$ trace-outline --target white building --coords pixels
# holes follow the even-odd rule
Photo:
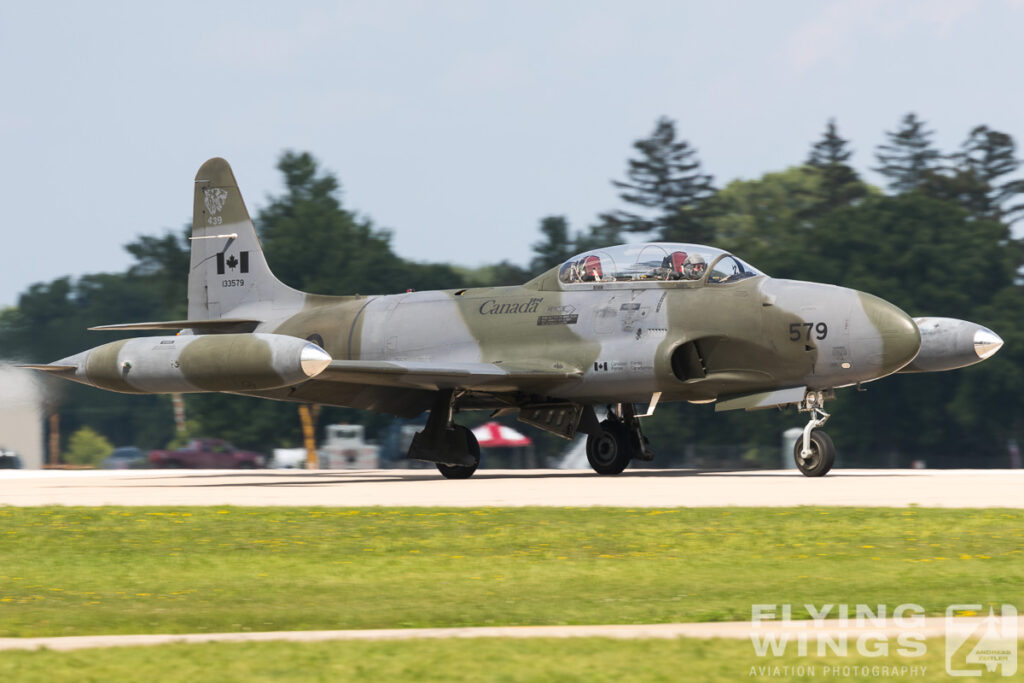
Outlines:
[[[43,422],[44,418],[44,392],[32,371],[18,369],[8,365],[0,365],[0,448],[16,451],[26,469],[42,469],[44,462]]]

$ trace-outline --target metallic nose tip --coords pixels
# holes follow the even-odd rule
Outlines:
[[[313,377],[321,373],[331,362],[333,358],[317,345],[312,343],[308,343],[303,348],[300,354],[300,366],[303,372],[309,377]]]
[[[986,359],[993,355],[1002,347],[1004,342],[1000,337],[987,328],[983,328],[976,331],[973,338],[973,344],[975,352],[980,359]]]

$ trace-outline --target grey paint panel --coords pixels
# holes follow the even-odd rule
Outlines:
[[[715,411],[719,412],[733,410],[754,410],[800,403],[806,393],[807,388],[802,386],[778,390],[744,395],[719,400],[716,404]]]

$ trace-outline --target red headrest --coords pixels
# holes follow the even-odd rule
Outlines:
[[[671,254],[672,267],[675,272],[681,274],[683,265],[687,257],[687,252],[677,251]]]

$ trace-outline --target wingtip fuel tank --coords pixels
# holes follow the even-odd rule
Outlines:
[[[329,365],[332,359],[321,347],[304,339],[282,335],[257,333],[141,337],[111,342],[58,361],[52,365],[64,378],[104,389],[126,393],[183,393],[213,391],[246,391],[274,389],[298,384],[318,375]],[[48,366],[33,366],[34,369],[46,370]]]
[[[978,324],[963,320],[939,317],[921,317],[913,319],[921,333],[921,348],[915,359],[900,371],[904,373],[946,371],[965,367],[975,364],[992,356],[1003,346],[1003,340],[991,330]]]

